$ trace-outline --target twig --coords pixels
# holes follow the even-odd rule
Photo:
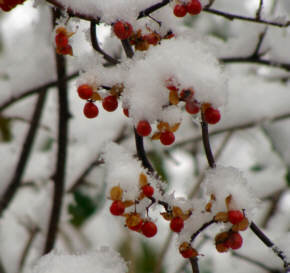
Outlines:
[[[1,256],[0,259],[0,272],[2,273],[6,273],[6,269],[4,267],[3,263],[1,259]]]
[[[35,240],[36,236],[40,230],[38,227],[32,227],[34,228],[30,228],[29,233],[29,237],[26,243],[21,256],[19,264],[18,271],[20,272],[22,271],[29,253],[30,250],[34,240]]]
[[[58,127],[58,146],[56,166],[56,171],[53,179],[54,181],[54,186],[53,201],[49,224],[48,229],[44,250],[44,254],[50,252],[54,246],[56,238],[62,203],[64,190],[65,175],[66,159],[68,140],[68,122],[69,116],[68,101],[67,82],[68,81],[64,80],[66,73],[66,64],[64,56],[56,54],[56,59],[58,82],[58,99],[59,107],[58,114],[59,118]],[[59,15],[59,11],[54,11],[54,21]]]
[[[142,18],[147,16],[153,12],[168,4],[170,1],[168,0],[164,0],[160,2],[140,12],[137,18],[138,19]]]
[[[288,27],[290,25],[290,21],[288,21],[285,23],[281,23],[273,21],[269,21],[264,19],[252,17],[238,15],[229,13],[214,9],[206,7],[204,7],[203,11],[220,16],[221,16],[229,20],[234,20],[236,19],[250,22],[268,25],[274,26],[282,28],[284,27]]]
[[[192,269],[192,273],[199,273],[198,258],[199,257],[193,257],[189,259],[190,261],[190,262]]]
[[[217,223],[217,221],[213,219],[210,221],[205,223],[194,233],[193,234],[191,237],[191,238],[190,242],[192,243],[199,234],[204,230],[211,225],[215,223]]]
[[[15,194],[19,187],[27,165],[34,142],[37,131],[41,117],[42,112],[45,101],[46,95],[46,90],[42,90],[38,96],[36,104],[29,129],[23,144],[22,149],[15,171],[13,176],[10,182],[1,197],[0,202],[0,218],[4,211],[8,206],[12,200]]]
[[[267,271],[268,272],[275,273],[279,273],[280,271],[281,270],[271,268],[265,265],[265,264],[255,260],[250,257],[246,256],[243,255],[234,251],[231,252],[231,253],[233,256],[250,263],[259,267]]]
[[[256,19],[260,20],[261,16],[261,12],[263,7],[263,0],[260,0],[259,2],[259,6],[256,12]]]
[[[72,193],[83,183],[86,176],[97,166],[104,163],[104,161],[101,157],[101,154],[99,154],[88,166],[81,174],[67,191],[67,193]],[[125,137],[125,132],[126,124],[124,127],[123,125],[118,134],[112,141],[118,143],[120,143]]]
[[[250,228],[256,235],[267,247],[271,248],[275,255],[279,257],[283,262],[284,267],[286,270],[286,272],[288,272],[287,270],[290,270],[290,264],[287,259],[286,255],[284,254],[282,250],[281,250],[258,228],[254,222],[251,222],[250,227]]]
[[[134,52],[131,45],[130,46],[130,41],[129,43],[128,39],[124,39],[126,40],[121,40],[123,48],[124,48],[126,55],[128,58],[132,58],[134,56]]]
[[[252,58],[259,58],[262,54],[259,53],[261,47],[264,40],[266,34],[267,28],[265,28],[265,30],[261,33],[260,33],[258,41],[255,49],[252,55]]]
[[[215,162],[211,149],[211,147],[209,141],[208,124],[204,121],[203,114],[202,115],[201,127],[202,129],[202,138],[205,151],[207,160],[208,160],[208,163],[211,168],[215,168],[216,165]]]
[[[118,64],[120,62],[109,55],[105,52],[104,51],[99,45],[96,32],[96,26],[97,22],[94,20],[92,20],[90,24],[90,31],[91,43],[94,49],[98,52],[103,55],[104,59],[108,61],[110,63],[114,65]]]
[[[53,81],[46,83],[45,83],[39,86],[28,90],[21,93],[20,95],[14,96],[5,101],[1,104],[0,105],[0,112],[1,112],[15,103],[22,99],[40,92],[46,92],[46,89],[48,89],[57,85],[58,81],[56,80],[57,81]],[[70,80],[78,76],[80,74],[77,72],[74,73],[66,77],[65,80]]]

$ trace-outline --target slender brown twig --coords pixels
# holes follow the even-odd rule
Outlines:
[[[99,45],[99,44],[96,31],[96,26],[97,22],[94,20],[92,20],[90,24],[90,31],[91,43],[94,49],[102,55],[103,55],[104,59],[108,61],[110,63],[114,65],[118,64],[120,62],[109,55],[105,52],[104,51]]]
[[[258,19],[258,21],[261,17],[261,14],[263,6],[263,0],[260,0],[259,3],[258,10],[257,8],[256,15],[256,19]]]
[[[55,81],[51,81],[47,83],[45,83],[39,86],[25,91],[20,93],[20,95],[14,96],[12,97],[0,104],[0,112],[1,112],[15,103],[25,98],[40,92],[46,92],[46,89],[48,89],[57,85],[58,81],[57,80]],[[78,76],[80,74],[77,72],[75,72],[65,78],[65,80],[70,80]]]
[[[59,103],[58,116],[59,119],[58,124],[58,149],[57,154],[56,169],[55,174],[53,178],[54,182],[54,188],[52,208],[50,218],[44,249],[44,254],[50,252],[53,248],[55,243],[60,216],[62,203],[64,192],[65,175],[67,147],[68,145],[68,125],[69,113],[67,85],[67,81],[64,80],[66,73],[66,62],[64,56],[56,54],[56,61],[58,81],[58,105]],[[57,9],[54,13],[54,22],[58,18],[60,14]]]
[[[12,200],[16,193],[21,183],[22,178],[24,174],[33,146],[36,135],[44,105],[46,96],[46,90],[42,90],[38,96],[38,97],[32,118],[28,132],[24,141],[21,153],[13,176],[7,187],[1,197],[0,202],[0,218],[4,211],[8,206]]]

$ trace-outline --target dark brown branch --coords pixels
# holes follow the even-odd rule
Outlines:
[[[286,270],[286,272],[288,272],[287,270],[290,270],[290,264],[287,260],[287,258],[283,252],[283,251],[278,248],[262,231],[258,228],[254,222],[251,222],[250,227],[250,228],[255,234],[267,247],[271,248],[274,253],[283,261],[284,267]]]
[[[143,137],[138,135],[135,128],[134,127],[135,138],[136,148],[138,157],[141,161],[144,168],[148,169],[149,173],[153,174],[154,173],[154,169],[151,164],[147,157],[144,147],[143,141]]]
[[[258,21],[261,17],[261,13],[263,6],[263,0],[260,0],[259,3],[258,10],[257,8],[256,15],[256,19],[258,19]]]
[[[267,28],[261,33],[260,33],[258,41],[255,49],[251,57],[254,58],[261,58],[259,57],[263,54],[259,53],[259,52],[263,42],[266,34]]]
[[[189,241],[193,242],[195,239],[201,232],[214,223],[215,223],[217,222],[213,219],[210,221],[205,223],[194,233],[193,234],[191,237],[191,240]]]
[[[66,160],[68,141],[68,124],[69,114],[68,101],[67,82],[68,81],[64,80],[66,73],[66,64],[64,56],[56,54],[56,60],[58,83],[58,105],[59,103],[58,115],[59,119],[58,124],[58,149],[57,154],[56,169],[55,174],[53,178],[54,182],[54,188],[52,208],[50,218],[46,240],[44,250],[44,254],[50,252],[53,248],[55,243],[60,215],[64,192],[64,191]],[[54,11],[54,22],[59,15],[59,11]]]
[[[103,55],[104,59],[108,61],[110,63],[114,65],[118,64],[120,62],[109,55],[105,52],[104,51],[99,45],[97,36],[96,31],[96,26],[97,22],[94,20],[92,20],[90,24],[90,31],[91,43],[94,49],[102,55]]]
[[[192,269],[192,273],[197,273],[201,272],[199,270],[198,261],[198,257],[193,257],[189,259],[190,261],[190,262]]]
[[[38,96],[38,97],[32,118],[30,127],[27,134],[23,144],[22,150],[13,176],[7,187],[1,197],[0,204],[0,218],[4,211],[8,206],[12,200],[16,193],[21,183],[22,178],[24,174],[31,152],[36,135],[40,120],[45,100],[46,95],[46,91],[42,90]]]
[[[46,89],[48,89],[57,85],[58,81],[53,81],[46,83],[34,88],[28,90],[21,93],[20,95],[14,96],[5,101],[1,104],[0,105],[0,112],[1,112],[12,105],[20,100],[40,92],[46,92]],[[70,80],[78,76],[80,74],[77,72],[74,73],[66,77],[65,80]]]
[[[281,23],[273,21],[269,21],[264,19],[252,17],[243,16],[235,14],[233,14],[225,12],[210,8],[206,7],[203,10],[203,11],[220,16],[221,16],[229,20],[234,20],[236,19],[250,22],[268,25],[279,27],[287,27],[290,25],[290,21],[288,21],[285,23]]]
[[[124,39],[126,40],[121,40],[123,48],[124,48],[126,55],[128,58],[132,58],[134,56],[134,52],[131,45],[130,44],[128,40],[129,39]]]
[[[203,116],[202,119],[201,124],[202,132],[202,136],[203,144],[205,151],[209,166],[212,168],[215,168],[216,165],[215,162],[209,141],[208,124],[203,120]]]
[[[167,0],[164,0],[160,2],[140,12],[137,18],[138,19],[148,16],[153,12],[168,4],[171,1]]]

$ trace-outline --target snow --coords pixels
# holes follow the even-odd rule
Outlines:
[[[73,254],[59,253],[55,251],[42,257],[38,260],[36,264],[31,271],[31,273],[64,273],[68,271],[72,273],[77,273],[81,272],[86,273],[125,273],[128,271],[127,266],[125,262],[116,251],[107,246],[102,246],[95,250],[85,253]]]

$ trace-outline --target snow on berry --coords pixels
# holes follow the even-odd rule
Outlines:
[[[247,218],[251,218],[258,203],[257,199],[253,196],[252,191],[247,182],[247,181],[240,171],[232,167],[227,167],[217,166],[216,168],[208,171],[206,175],[205,182],[203,186],[205,193],[209,196],[213,194],[215,197],[215,201],[213,201],[212,211],[214,214],[218,212],[230,210],[245,210],[246,216]],[[228,199],[228,206],[227,208],[226,199]]]
[[[168,79],[173,78],[179,83],[181,89],[193,88],[195,91],[195,99],[201,103],[209,103],[215,107],[219,107],[226,103],[227,89],[227,83],[226,78],[216,58],[207,50],[205,50],[201,42],[193,42],[181,37],[177,39],[168,41],[162,41],[160,45],[149,49],[145,57],[138,57],[129,63],[129,70],[125,79],[124,85],[126,87],[123,94],[123,98],[130,109],[130,115],[136,124],[140,120],[146,120],[151,123],[158,119],[163,120],[161,117],[164,110],[169,103],[168,99],[169,91],[166,87]]]

